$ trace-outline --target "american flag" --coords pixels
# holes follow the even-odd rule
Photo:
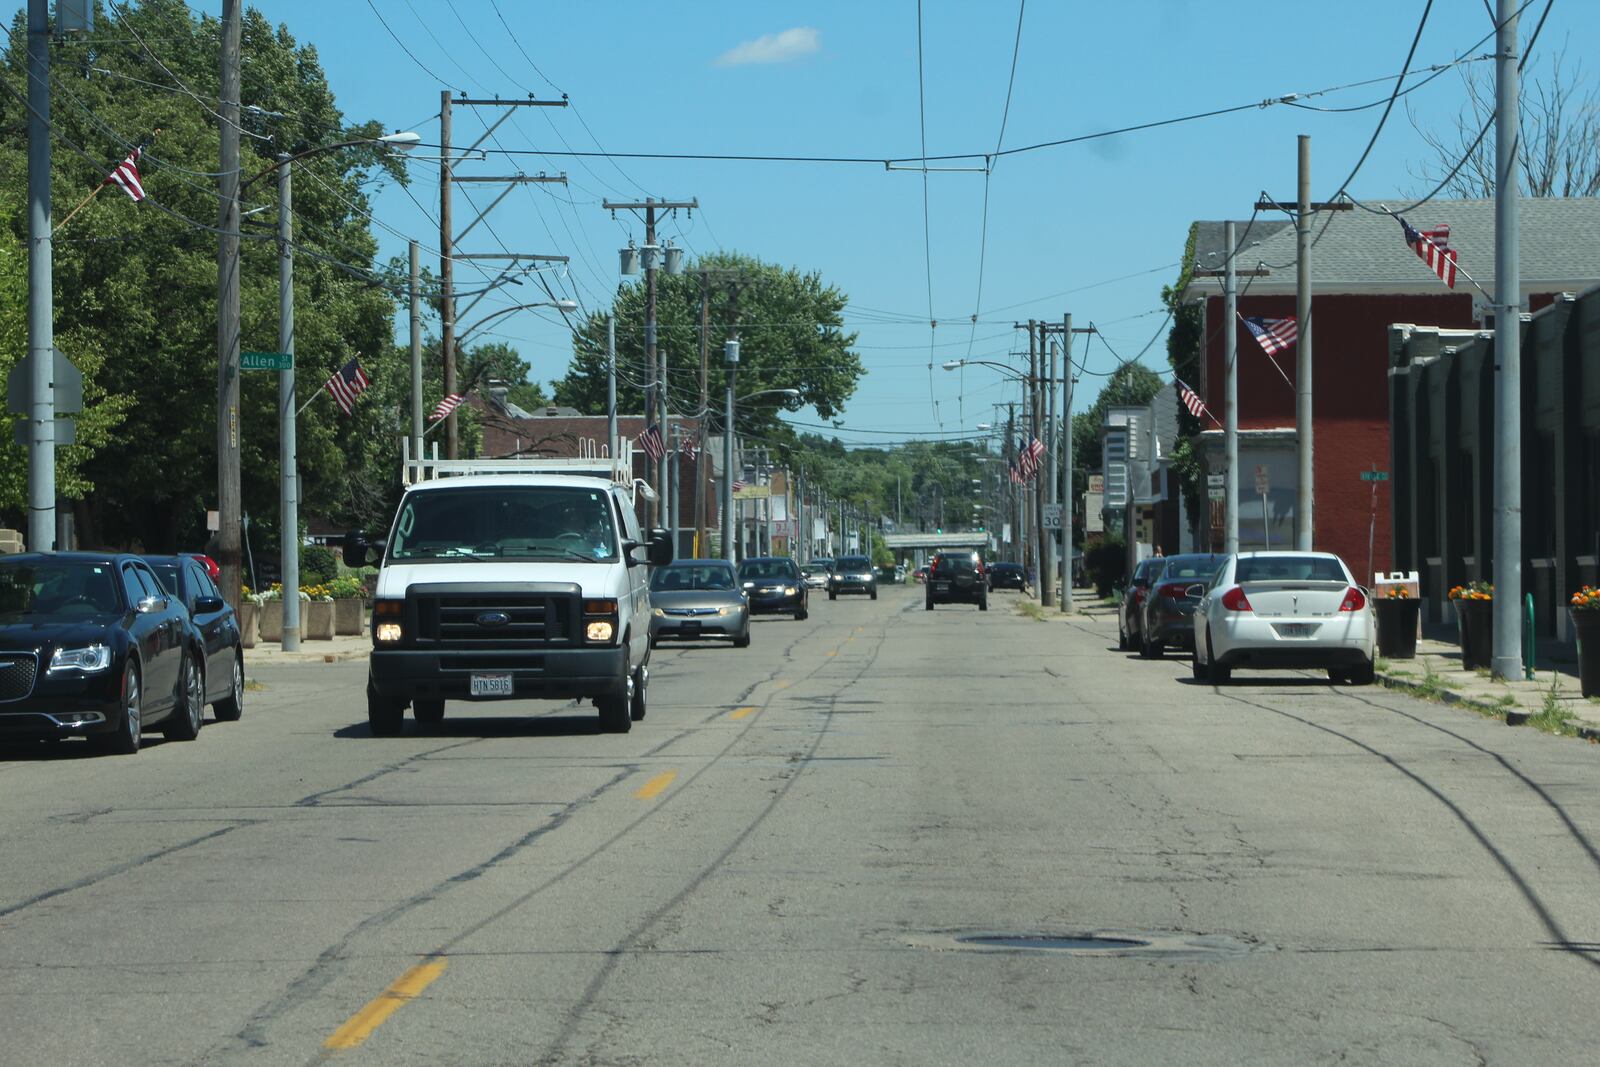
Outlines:
[[[1295,318],[1269,319],[1258,317],[1245,317],[1242,321],[1268,355],[1273,355],[1294,345],[1298,335],[1297,324]]]
[[[1010,465],[1008,470],[1010,481],[1014,484],[1021,484],[1024,480],[1016,465]]]
[[[732,491],[736,493],[746,488],[747,483],[737,479],[732,482]]]
[[[325,387],[345,414],[349,415],[357,398],[369,385],[369,378],[360,366],[357,358],[353,358],[345,364],[325,383]]]
[[[680,447],[680,451],[684,458],[692,462],[697,458],[699,451],[698,445],[693,437],[687,437],[682,440]]]
[[[653,425],[648,427],[640,434],[639,443],[650,458],[655,461],[661,460],[666,455],[666,446],[659,426]]]
[[[1457,252],[1448,247],[1450,229],[1449,225],[1441,225],[1427,231],[1419,231],[1399,216],[1395,216],[1402,226],[1405,240],[1417,254],[1450,289],[1455,289],[1457,266]]]
[[[431,415],[430,421],[437,422],[446,418],[466,400],[466,393],[446,395],[436,406]]]
[[[1040,460],[1046,449],[1042,441],[1035,437],[1021,449],[1017,463],[1019,479],[1023,481],[1034,478],[1038,471]]]
[[[136,203],[142,201],[146,196],[137,164],[142,154],[142,146],[136,146],[108,175],[102,184],[114,184],[121,188]]]
[[[1193,416],[1199,417],[1208,413],[1206,405],[1203,400],[1194,390],[1181,380],[1175,380],[1179,390],[1180,400]]]

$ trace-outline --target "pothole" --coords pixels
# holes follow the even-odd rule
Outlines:
[[[1128,957],[1178,961],[1235,958],[1271,947],[1222,934],[1199,934],[1165,931],[1093,930],[1020,932],[963,930],[902,935],[902,939],[914,947],[943,951],[1072,955],[1088,957]]]

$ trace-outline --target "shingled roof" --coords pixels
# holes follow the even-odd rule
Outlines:
[[[1404,242],[1401,227],[1394,217],[1357,208],[1349,211],[1320,213],[1313,221],[1312,285],[1316,293],[1343,292],[1443,292],[1441,283]],[[1600,198],[1526,198],[1521,201],[1521,284],[1525,292],[1577,291],[1600,281]],[[1459,265],[1487,291],[1494,292],[1494,200],[1433,200],[1404,215],[1407,221],[1423,231],[1443,224],[1450,227],[1450,246],[1457,251]],[[1293,293],[1295,285],[1296,238],[1292,227],[1284,225],[1239,260],[1240,270],[1255,269],[1259,260],[1269,273],[1251,280],[1252,295]],[[1202,278],[1193,283],[1199,291],[1214,292],[1221,279]],[[1458,280],[1456,292],[1472,292],[1471,284],[1464,278]],[[1387,206],[1401,208],[1408,198],[1397,198]],[[1381,202],[1364,201],[1375,209]]]

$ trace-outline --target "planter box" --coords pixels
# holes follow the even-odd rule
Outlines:
[[[283,626],[283,605],[281,600],[269,600],[262,603],[259,618],[259,637],[262,642],[273,643],[281,643]]]
[[[1463,669],[1490,668],[1492,655],[1493,600],[1472,600],[1462,599],[1454,602],[1458,620]]]
[[[249,649],[255,647],[257,639],[257,631],[260,606],[253,601],[247,600],[240,605],[237,613],[241,636],[241,644],[243,648]]]
[[[334,632],[339,635],[362,635],[365,630],[366,601],[360,598],[347,598],[333,600],[334,614]]]
[[[1421,601],[1415,598],[1389,598],[1374,599],[1378,628],[1378,649],[1381,656],[1391,659],[1414,659],[1420,621]]]
[[[1576,635],[1580,674],[1581,695],[1585,698],[1600,695],[1600,612],[1588,610],[1579,611],[1569,610],[1574,631]]]
[[[334,637],[335,605],[333,601],[301,601],[301,621],[302,637],[307,640],[330,640]]]

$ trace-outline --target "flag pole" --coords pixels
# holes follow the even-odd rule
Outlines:
[[[102,184],[97,186],[72,209],[52,230],[52,236],[64,228],[67,224],[81,209],[89,204],[106,186]]]
[[[299,407],[296,412],[297,417],[313,404],[326,390],[325,384],[324,387],[318,389],[316,393],[304,404]]]

